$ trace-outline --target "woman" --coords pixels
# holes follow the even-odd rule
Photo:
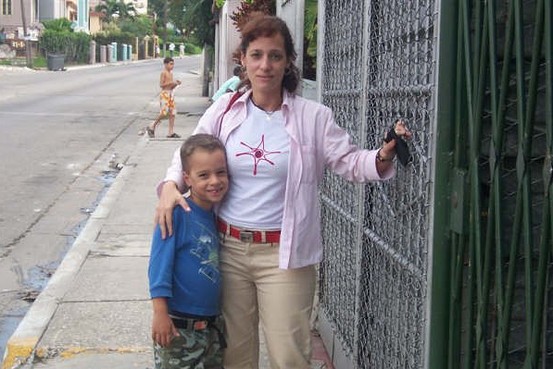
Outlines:
[[[244,70],[243,93],[236,101],[231,101],[232,94],[225,94],[209,108],[199,122],[195,132],[217,135],[226,146],[230,177],[229,192],[218,211],[218,225],[221,237],[220,269],[223,281],[222,309],[226,324],[227,346],[224,363],[226,369],[258,368],[259,351],[258,324],[260,320],[265,337],[272,369],[310,369],[311,344],[310,319],[316,279],[315,266],[322,259],[322,249],[317,186],[322,178],[325,166],[350,181],[362,182],[387,179],[394,175],[395,140],[386,143],[378,150],[362,150],[351,144],[349,135],[335,124],[331,110],[323,105],[302,98],[294,94],[299,82],[299,72],[294,63],[296,56],[291,35],[284,21],[271,15],[253,18],[242,30],[242,39],[239,49]],[[164,235],[172,233],[171,211],[176,204],[188,208],[182,196],[181,163],[176,152],[163,184],[158,189],[160,196],[156,217]],[[409,132],[401,121],[396,127],[397,135],[411,137]]]

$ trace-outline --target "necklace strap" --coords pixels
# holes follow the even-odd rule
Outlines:
[[[276,111],[280,110],[282,103],[281,103],[277,109],[271,111],[267,110],[255,103],[254,99],[250,95],[250,99],[253,105],[267,114],[270,115],[274,114]]]

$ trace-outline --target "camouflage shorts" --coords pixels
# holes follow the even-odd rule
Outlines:
[[[162,347],[154,342],[154,355],[155,369],[222,369],[223,351],[219,337],[219,332],[211,326],[206,327],[208,328],[202,330],[178,329],[180,336],[173,338],[170,345],[166,347]],[[222,331],[222,319],[218,319],[214,324]]]

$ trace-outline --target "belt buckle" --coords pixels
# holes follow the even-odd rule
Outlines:
[[[253,241],[253,232],[249,231],[240,231],[239,237],[240,235],[240,241],[246,243],[252,243]]]
[[[206,329],[207,325],[207,322],[205,321],[195,321],[193,325],[194,330],[202,330]]]

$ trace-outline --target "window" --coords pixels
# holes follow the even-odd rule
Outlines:
[[[12,15],[12,0],[1,0],[1,15]]]

